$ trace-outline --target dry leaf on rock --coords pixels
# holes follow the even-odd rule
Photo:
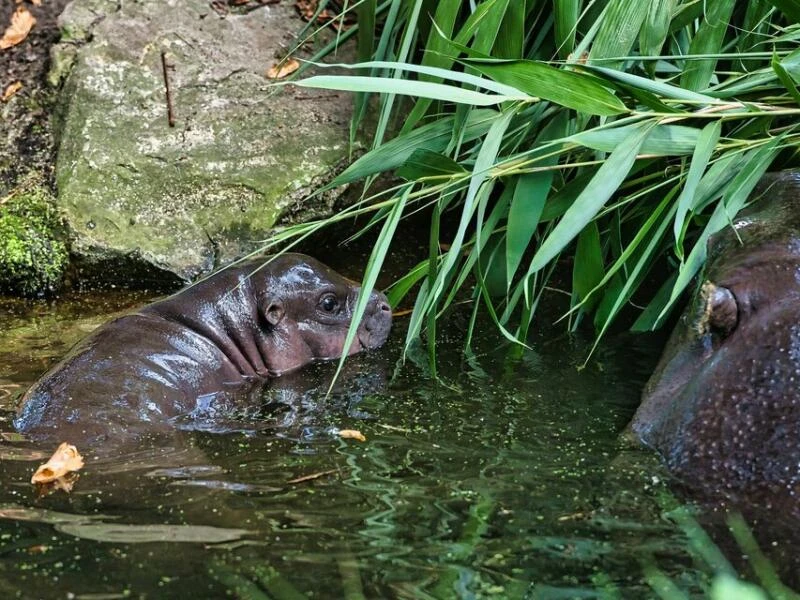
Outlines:
[[[56,480],[64,476],[69,473],[79,470],[85,465],[82,457],[77,450],[75,446],[64,442],[58,448],[48,461],[39,467],[31,479],[31,483],[48,483]]]
[[[0,38],[0,49],[6,49],[14,46],[20,43],[25,39],[36,22],[35,17],[25,8],[20,5],[12,15],[11,24],[6,30],[2,38]]]
[[[294,59],[289,59],[281,63],[277,63],[268,69],[266,76],[271,79],[281,79],[296,71],[300,66],[298,61]]]
[[[339,430],[338,433],[339,436],[344,439],[354,439],[361,442],[365,442],[366,438],[360,431],[356,430],[345,429],[343,430]]]
[[[7,86],[3,93],[0,97],[0,101],[5,102],[9,100],[13,96],[23,87],[22,81],[16,81]],[[0,392],[5,391],[5,390],[0,389]]]

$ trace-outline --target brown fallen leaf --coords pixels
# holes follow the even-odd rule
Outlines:
[[[6,102],[20,90],[23,86],[22,81],[16,81],[7,86],[3,93],[0,97],[0,101]]]
[[[6,49],[14,46],[20,43],[25,39],[36,22],[35,18],[25,7],[19,6],[12,15],[10,26],[6,29],[2,38],[0,38],[0,49]]]
[[[294,59],[289,59],[285,61],[277,63],[274,65],[267,71],[266,76],[271,79],[280,79],[284,78],[297,70],[300,65],[298,61]]]
[[[59,477],[52,481],[45,483],[37,483],[36,486],[37,497],[40,499],[60,490],[68,494],[71,492],[74,485],[80,477],[80,474],[76,472],[72,472],[62,477]]]
[[[356,430],[345,429],[343,430],[339,430],[338,433],[339,436],[344,439],[354,439],[361,442],[365,442],[366,438],[360,431]]]
[[[35,484],[55,481],[69,473],[79,470],[85,465],[82,457],[74,446],[65,442],[63,442],[47,462],[39,467],[32,477],[31,482]]]

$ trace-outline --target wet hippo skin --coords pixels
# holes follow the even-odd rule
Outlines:
[[[173,419],[190,414],[201,404],[207,409],[219,393],[227,397],[260,381],[293,370],[314,361],[337,358],[344,352],[344,343],[360,287],[314,259],[300,254],[284,254],[265,264],[264,258],[222,271],[173,296],[154,303],[100,327],[39,380],[23,397],[20,411],[14,423],[17,429],[36,439],[67,439],[82,443],[124,438],[137,433],[171,429]],[[384,295],[373,291],[349,354],[381,346],[386,340],[391,326],[391,310]]]
[[[670,469],[689,487],[758,503],[764,507],[782,504],[800,516],[800,504],[796,502],[800,486],[800,171],[767,175],[754,194],[755,202],[735,222],[710,240],[707,266],[701,279],[699,289],[675,330],[657,368],[646,387],[641,405],[632,420],[631,429],[643,442],[659,451]]]

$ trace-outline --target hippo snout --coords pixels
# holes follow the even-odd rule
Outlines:
[[[386,296],[382,292],[374,291],[370,294],[370,299],[359,329],[359,340],[362,346],[366,349],[372,349],[377,348],[383,345],[387,339],[391,328],[392,312]]]

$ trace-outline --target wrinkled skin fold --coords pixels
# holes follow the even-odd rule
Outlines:
[[[782,505],[800,517],[797,495],[800,490],[800,279],[800,172],[785,172],[766,176],[754,193],[753,204],[730,226],[709,240],[709,257],[699,289],[674,331],[659,364],[644,391],[642,402],[630,426],[641,441],[659,451],[668,466],[688,487],[756,503],[765,508]]]
[[[206,408],[220,394],[228,401],[239,390],[310,363],[381,346],[387,339],[391,325],[391,310],[384,295],[373,291],[352,346],[343,348],[361,287],[308,256],[286,253],[264,264],[264,259],[226,269],[169,298],[153,303],[104,325],[87,337],[27,391],[14,424],[17,429],[35,439],[68,439],[74,442],[94,443],[169,430],[175,418],[191,414],[201,402]]]

